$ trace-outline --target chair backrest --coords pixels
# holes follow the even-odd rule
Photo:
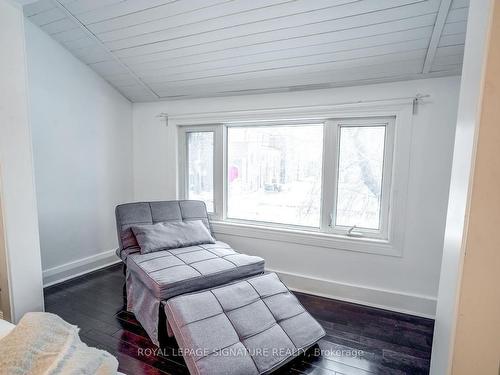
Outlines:
[[[176,200],[172,201],[138,202],[122,204],[116,207],[115,212],[119,245],[121,250],[139,246],[130,227],[137,224],[152,224],[160,222],[199,220],[203,222],[213,235],[211,226],[204,201],[186,200]]]

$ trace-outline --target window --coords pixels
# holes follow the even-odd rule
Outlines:
[[[186,133],[187,145],[187,199],[197,200],[201,200],[205,202],[207,207],[207,212],[214,212],[214,147],[214,132],[210,131],[203,131],[199,132],[190,132]]]
[[[333,120],[328,123],[333,151],[333,163],[328,163],[334,175],[326,188],[333,196],[332,209],[329,217],[330,231],[334,233],[355,237],[365,237],[383,239],[389,238],[389,213],[391,190],[392,163],[394,146],[394,126],[395,122],[393,118],[374,118],[370,119],[357,119]]]
[[[382,177],[384,157],[385,126],[340,126],[340,138],[337,187],[335,225],[339,226],[364,228],[375,230],[380,230],[381,195],[382,191]]]
[[[181,191],[188,199],[200,199],[205,201],[215,219],[225,222],[256,224],[260,227],[270,226],[358,238],[389,240],[395,123],[395,117],[374,117],[350,119],[327,119],[310,123],[294,121],[275,123],[233,123],[199,127],[183,127],[180,133],[181,149],[181,173],[186,175]],[[186,162],[182,162],[182,155],[186,156]]]
[[[284,126],[229,127],[227,131],[227,218],[314,227],[320,227],[320,219],[323,130],[323,124]]]

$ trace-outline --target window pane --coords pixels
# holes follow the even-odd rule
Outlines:
[[[214,212],[213,172],[214,154],[214,132],[189,132],[187,135],[188,161],[188,199],[197,200],[201,200],[206,202],[208,212]]]
[[[381,193],[385,135],[385,126],[345,126],[340,128],[340,141],[338,171],[338,175],[336,225],[350,227],[354,225],[361,228],[380,230]]]
[[[320,217],[323,129],[322,124],[288,126],[228,127],[228,207],[227,216],[232,218],[306,226],[319,227]]]

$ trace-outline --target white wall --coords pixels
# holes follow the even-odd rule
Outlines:
[[[407,211],[407,228],[402,258],[345,251],[332,248],[323,248],[264,240],[257,240],[231,235],[219,235],[218,238],[231,244],[239,250],[264,257],[268,268],[280,271],[286,282],[293,288],[337,298],[354,300],[367,304],[425,315],[434,315],[439,278],[451,164],[459,85],[459,77],[444,78],[293,93],[227,97],[165,102],[134,104],[134,196],[136,200],[175,199],[177,195],[175,178],[177,165],[176,128],[166,127],[164,121],[155,117],[161,112],[177,115],[210,112],[244,110],[343,103],[361,100],[378,100],[412,96],[417,93],[430,94],[431,98],[419,107],[418,115],[414,115]]]
[[[45,284],[64,278],[116,260],[114,250],[117,246],[114,212],[115,205],[132,200],[132,104],[95,73],[28,20],[26,24],[29,82],[36,184],[38,203],[42,260]]]
[[[7,265],[9,286],[1,292],[10,294],[10,312],[5,313],[16,323],[26,311],[43,311],[42,278],[35,189],[34,185],[31,140],[28,111],[26,77],[26,61],[24,39],[23,17],[21,8],[8,1],[0,0],[0,194],[4,234],[4,244],[0,245],[0,251],[4,250],[6,254],[0,258],[5,258]]]

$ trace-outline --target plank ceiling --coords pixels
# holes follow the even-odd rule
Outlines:
[[[131,100],[136,102],[166,99],[300,90],[460,74],[462,64],[469,0],[40,0],[24,6],[25,16],[40,27],[103,77]]]

